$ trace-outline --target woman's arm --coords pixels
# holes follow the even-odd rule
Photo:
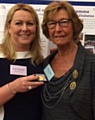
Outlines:
[[[39,77],[34,75],[29,75],[31,76],[21,77],[1,87],[0,88],[0,106],[1,106],[7,102],[11,99],[17,94],[15,93],[21,92],[25,92],[29,91],[29,86],[32,86],[32,90],[33,89],[43,84],[45,82],[36,82],[38,81],[35,82],[33,81],[39,79]]]

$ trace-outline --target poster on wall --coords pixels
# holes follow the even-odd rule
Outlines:
[[[95,6],[83,6],[73,5],[73,6],[76,11],[76,12],[81,20],[82,20],[84,26],[83,30],[80,35],[80,37],[79,35],[80,41],[85,48],[89,50],[93,53],[95,53]],[[8,10],[15,4],[9,4],[1,3],[0,6],[0,43],[2,43],[3,39],[4,24],[5,24],[6,17]],[[41,41],[41,45],[43,50],[43,54],[45,58],[50,52],[50,49],[56,47],[54,44],[47,39],[46,38],[43,34],[40,28]],[[43,17],[43,12],[46,6],[47,6],[46,4],[42,5],[38,4],[30,4],[36,11],[39,17],[40,25],[41,28],[41,25]]]
[[[83,22],[84,27],[82,33],[80,35],[80,40],[85,47],[87,49],[94,53],[95,53],[95,6],[83,6],[85,7],[78,6],[74,6],[75,9],[79,17]]]

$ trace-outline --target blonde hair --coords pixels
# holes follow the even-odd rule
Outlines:
[[[49,33],[48,29],[47,24],[52,17],[56,13],[61,9],[66,10],[70,20],[71,20],[73,29],[73,37],[74,41],[77,41],[79,35],[83,28],[83,26],[82,22],[79,18],[76,12],[70,3],[69,3],[65,1],[60,1],[58,2],[52,2],[45,8],[43,17],[42,28],[43,33],[49,40]]]
[[[16,55],[15,50],[13,46],[11,40],[10,42],[11,37],[8,31],[7,26],[9,24],[10,24],[14,14],[16,11],[21,10],[27,11],[31,13],[34,19],[36,26],[36,34],[35,38],[32,43],[30,47],[30,51],[32,59],[31,57],[31,59],[32,63],[36,62],[37,64],[41,62],[42,62],[43,59],[41,51],[42,50],[41,48],[40,41],[41,43],[40,36],[40,32],[39,23],[38,16],[36,12],[30,5],[26,4],[19,3],[15,5],[9,10],[9,11],[7,15],[5,24],[4,29],[4,37],[3,42],[0,46],[1,46],[1,49],[3,53],[6,57],[7,59],[11,60],[15,59],[13,60],[16,60]]]

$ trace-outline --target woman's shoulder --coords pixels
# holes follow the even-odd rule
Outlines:
[[[95,62],[95,54],[90,52],[91,51],[86,50],[86,59],[90,60],[94,62]]]
[[[0,58],[5,58],[5,56],[0,50]]]
[[[87,50],[84,46],[80,45],[78,45],[79,47],[78,52],[79,50],[79,55],[84,56],[86,56],[84,57],[88,60],[91,60],[95,62],[95,54]]]

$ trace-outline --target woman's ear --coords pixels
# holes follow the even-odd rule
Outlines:
[[[8,24],[10,23],[6,24],[6,28],[10,34],[10,24]]]

